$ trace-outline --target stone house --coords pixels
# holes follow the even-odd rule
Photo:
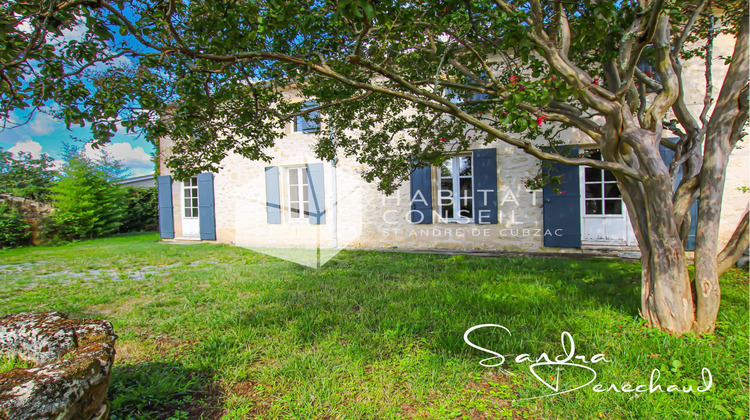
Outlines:
[[[358,175],[359,166],[353,159],[342,158],[332,162],[318,162],[313,153],[316,125],[301,117],[286,127],[284,138],[274,146],[270,163],[251,161],[238,156],[229,156],[222,163],[223,168],[218,174],[204,173],[186,182],[173,181],[163,163],[158,181],[161,237],[167,240],[204,240],[255,248],[298,248],[337,249],[342,247],[371,248],[488,250],[574,252],[590,249],[613,248],[631,249],[638,245],[614,177],[605,171],[590,168],[555,165],[564,178],[559,194],[549,188],[533,191],[524,187],[524,181],[538,172],[538,160],[502,142],[485,145],[476,144],[472,150],[452,157],[443,166],[418,169],[392,196],[386,196]],[[748,184],[749,155],[746,147],[733,151],[729,164],[722,210],[721,241],[727,241],[748,206],[748,196],[741,189]],[[703,106],[704,80],[701,60],[695,59],[684,64],[684,78],[695,82],[686,84],[690,108],[697,114]],[[734,38],[725,35],[715,41],[714,80],[723,80],[727,68],[721,56],[731,54]],[[581,152],[596,147],[589,137],[573,129],[562,134],[564,141]],[[169,156],[170,139],[162,139],[160,155]],[[671,158],[666,148],[663,157]]]

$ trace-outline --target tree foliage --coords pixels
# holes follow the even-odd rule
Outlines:
[[[133,187],[125,189],[125,214],[120,228],[120,232],[132,232],[157,231],[158,205],[157,192],[157,188],[138,188]]]
[[[57,175],[54,165],[54,160],[46,154],[42,154],[39,158],[35,158],[29,153],[20,152],[16,155],[0,148],[0,193],[27,198],[43,202],[49,201],[50,189],[54,182]]]
[[[29,224],[25,220],[19,209],[4,202],[0,202],[0,248],[12,247],[16,247],[28,244],[31,237],[31,232]]]
[[[252,159],[267,159],[270,148],[283,134],[283,126],[298,115],[319,112],[325,128],[318,133],[317,154],[326,160],[341,152],[365,164],[364,177],[389,193],[409,174],[414,164],[435,163],[474,144],[499,140],[540,159],[611,170],[619,182],[643,256],[643,316],[652,324],[672,332],[712,331],[719,305],[718,269],[747,243],[747,232],[738,229],[729,249],[719,249],[718,230],[726,167],[730,154],[742,137],[748,114],[747,2],[733,0],[647,0],[609,1],[511,0],[412,2],[352,0],[283,2],[274,0],[252,2],[109,0],[12,0],[0,10],[0,24],[9,29],[0,48],[0,108],[9,121],[12,111],[37,109],[53,102],[55,114],[69,124],[90,124],[98,143],[109,141],[118,123],[156,140],[168,136],[175,143],[167,163],[178,179],[217,168],[230,152]],[[602,160],[556,152],[560,131],[575,129],[600,147]],[[714,39],[721,34],[735,35],[736,47],[717,97],[713,92]],[[694,278],[689,276],[683,247],[690,224],[689,208],[700,197]],[[705,81],[684,80],[683,61],[696,57],[705,61]],[[707,90],[702,109],[696,113],[686,102],[686,85],[701,83]],[[660,161],[659,144],[676,152],[668,166]],[[301,99],[315,99],[319,106],[303,110]]]
[[[59,180],[52,190],[55,209],[48,222],[47,235],[65,240],[84,239],[99,237],[117,232],[123,220],[125,213],[124,206],[124,191],[112,183],[111,174],[98,163],[89,158],[82,152],[73,153],[69,151]]]

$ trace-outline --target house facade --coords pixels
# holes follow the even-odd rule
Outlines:
[[[313,153],[316,125],[302,118],[286,126],[285,135],[269,153],[273,158],[270,163],[250,161],[239,156],[226,157],[218,174],[205,173],[185,182],[174,181],[163,163],[158,181],[161,237],[167,240],[204,240],[255,248],[305,248],[334,249],[345,247],[376,249],[383,248],[578,252],[588,249],[637,247],[637,243],[626,208],[612,173],[593,168],[553,165],[563,179],[559,189],[528,190],[523,182],[537,174],[539,161],[516,148],[501,142],[474,145],[469,151],[452,156],[440,167],[419,168],[389,197],[359,177],[362,167],[352,159],[343,157],[332,162],[318,161]],[[722,211],[721,240],[726,242],[748,206],[748,196],[741,188],[749,184],[750,155],[747,148],[737,148],[729,161]],[[694,60],[684,64],[685,79],[697,81],[686,85],[691,110],[699,112],[704,103],[702,62]],[[596,146],[585,134],[568,129],[560,137],[576,152],[597,156]],[[715,57],[732,54],[733,37],[717,38]],[[722,80],[727,68],[722,58],[714,61],[714,80]],[[160,152],[163,162],[170,152],[170,139],[162,139]],[[665,148],[662,153],[665,160],[671,160],[671,152]]]

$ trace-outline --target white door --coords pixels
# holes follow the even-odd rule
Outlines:
[[[186,238],[199,238],[200,236],[199,214],[198,199],[198,185],[197,176],[187,181],[183,182],[183,203],[184,207],[182,217],[182,236]]]
[[[614,175],[608,171],[587,167],[581,167],[582,211],[582,243],[590,245],[609,245],[632,246],[637,245],[630,222],[629,217]],[[589,152],[589,156],[594,159],[602,159],[598,150]]]

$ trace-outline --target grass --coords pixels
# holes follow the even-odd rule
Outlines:
[[[29,368],[34,366],[34,364],[28,361],[22,359],[16,356],[10,356],[0,355],[0,373],[6,372],[18,368]]]
[[[722,277],[722,305],[715,334],[677,338],[645,327],[639,317],[639,264],[627,261],[596,259],[487,258],[359,251],[344,251],[320,269],[310,269],[240,248],[205,244],[187,246],[160,244],[156,235],[131,235],[59,246],[0,251],[0,314],[23,311],[61,311],[77,316],[111,320],[119,337],[110,393],[114,419],[135,418],[175,419],[186,418],[374,418],[542,418],[547,419],[588,418],[626,419],[659,418],[748,418],[748,273],[734,269]],[[592,365],[598,375],[594,384],[647,384],[653,368],[661,370],[660,384],[697,385],[704,367],[712,373],[713,387],[705,393],[596,393],[590,387],[548,398],[519,400],[552,392],[529,373],[529,363],[514,363],[515,355],[562,354],[561,332],[571,332],[578,356],[602,353],[609,362]],[[512,335],[486,329],[471,334],[472,342],[508,356],[504,366],[512,375],[478,364],[492,355],[470,348],[462,339],[469,327],[483,323],[502,324]],[[541,378],[570,388],[587,382],[590,374],[582,368],[538,368]]]

